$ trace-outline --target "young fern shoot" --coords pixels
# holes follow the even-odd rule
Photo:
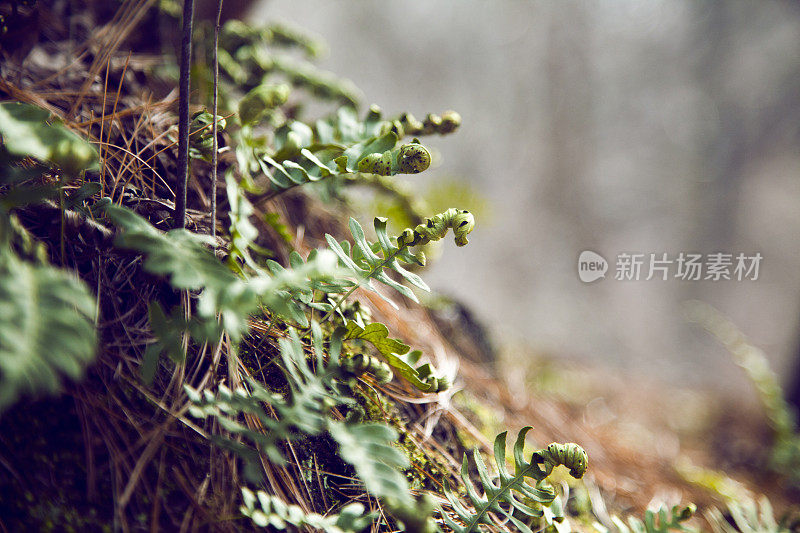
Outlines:
[[[491,514],[503,516],[521,532],[528,533],[533,532],[520,517],[543,517],[541,507],[550,505],[555,499],[555,493],[549,485],[543,483],[557,465],[567,466],[573,478],[581,478],[587,469],[588,461],[585,451],[575,443],[562,444],[554,443],[532,454],[529,462],[523,456],[526,433],[532,428],[526,427],[519,432],[513,449],[515,466],[514,472],[510,473],[506,468],[506,431],[495,438],[494,449],[498,478],[495,482],[490,475],[478,449],[473,454],[484,494],[480,494],[470,479],[468,456],[463,457],[461,475],[472,509],[467,508],[449,486],[445,485],[445,495],[460,523],[440,508],[440,514],[445,523],[456,533],[468,533],[479,531],[482,524],[495,525]],[[533,480],[534,484],[529,483],[526,478]]]
[[[474,229],[475,223],[473,215],[468,211],[451,208],[446,211],[429,218],[414,228],[407,228],[395,239],[389,237],[386,230],[387,218],[376,217],[373,224],[378,240],[377,244],[368,242],[362,227],[353,217],[349,224],[354,243],[352,249],[349,241],[337,242],[333,236],[326,234],[326,239],[330,247],[338,257],[342,265],[353,272],[360,281],[340,298],[334,307],[324,316],[323,321],[327,320],[360,285],[364,284],[371,290],[377,292],[371,284],[372,278],[391,287],[417,303],[417,298],[409,287],[390,278],[384,269],[389,269],[394,271],[411,284],[425,291],[431,290],[420,277],[402,267],[400,263],[425,265],[425,257],[422,252],[411,254],[410,247],[424,244],[444,238],[449,228],[453,230],[455,241],[458,246],[465,246],[468,242],[467,235]]]

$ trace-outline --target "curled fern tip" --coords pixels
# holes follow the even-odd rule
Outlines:
[[[588,467],[588,458],[586,453],[581,446],[574,443],[568,443],[564,444],[556,443],[552,443],[546,448],[534,453],[534,462],[538,456],[546,472],[550,473],[557,465],[562,465],[568,468],[571,476],[577,479],[581,478],[585,473]]]

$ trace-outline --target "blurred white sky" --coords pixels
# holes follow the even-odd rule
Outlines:
[[[320,65],[354,81],[366,93],[365,103],[377,103],[389,114],[408,111],[418,116],[455,108],[464,118],[457,135],[425,139],[443,156],[438,168],[409,180],[422,181],[456,177],[474,185],[494,204],[491,221],[479,220],[469,246],[460,250],[450,243],[425,278],[432,286],[468,302],[499,333],[523,339],[537,351],[615,365],[625,372],[738,388],[745,381],[729,357],[709,336],[684,322],[679,303],[693,297],[719,306],[769,356],[779,374],[790,370],[800,324],[800,158],[797,151],[800,65],[800,8],[784,2],[530,2],[458,0],[387,2],[273,0],[255,10],[254,20],[283,19],[319,34],[330,44],[330,54]],[[587,286],[577,276],[577,257],[586,248],[601,253],[612,263],[619,252],[759,252],[764,256],[758,282],[614,281],[612,264],[606,279]]]

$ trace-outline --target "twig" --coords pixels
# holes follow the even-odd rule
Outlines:
[[[191,53],[194,0],[184,0],[182,20],[183,32],[182,30],[179,88],[179,125],[177,188],[173,226],[177,228],[184,228],[186,220],[186,209],[189,155],[189,102]]]
[[[216,248],[216,240],[217,190],[218,141],[217,132],[218,92],[219,70],[218,56],[219,36],[222,12],[223,0],[218,0],[218,8],[216,21],[214,31],[214,40],[213,63],[214,67],[213,86],[213,109],[212,114],[213,120],[212,135],[213,139],[212,158],[212,178],[211,201],[211,235],[214,243],[214,248]]]

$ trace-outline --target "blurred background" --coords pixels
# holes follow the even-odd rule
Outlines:
[[[409,111],[418,117],[454,108],[464,117],[458,134],[425,139],[442,157],[434,170],[408,178],[422,189],[440,181],[457,180],[469,184],[489,202],[467,247],[459,250],[450,241],[425,278],[432,287],[466,302],[489,327],[498,346],[525,346],[511,357],[552,356],[608,368],[631,379],[642,376],[755,398],[752,388],[728,354],[708,334],[684,320],[682,302],[697,298],[719,307],[769,356],[773,368],[787,385],[798,362],[800,316],[800,4],[793,2],[608,1],[602,2],[537,2],[458,0],[387,2],[344,2],[272,0],[258,4],[249,16],[255,21],[281,19],[317,33],[329,43],[331,53],[320,65],[352,80],[365,92],[365,103],[378,103],[388,115]],[[615,281],[615,257],[622,252],[658,253],[759,253],[763,256],[757,281]],[[606,278],[587,285],[577,277],[577,259],[582,250],[594,250],[610,262]]]

